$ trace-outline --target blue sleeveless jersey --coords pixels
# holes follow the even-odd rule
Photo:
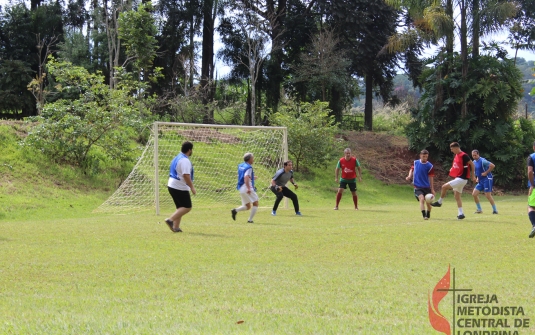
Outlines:
[[[429,162],[423,163],[422,164],[420,160],[415,160],[414,163],[414,186],[418,188],[430,188],[429,177],[429,172],[433,169],[433,165]]]
[[[178,164],[179,161],[184,158],[189,159],[188,156],[183,153],[181,153],[175,157],[172,161],[170,165],[170,171],[169,176],[174,179],[179,180],[181,180],[180,179],[177,174],[176,168]],[[190,176],[192,182],[194,179],[194,172],[193,165],[191,171]]]
[[[252,167],[252,166],[246,162],[244,162],[238,165],[238,178],[237,189],[239,190],[244,183],[245,183],[244,179],[246,171],[253,168]],[[255,189],[254,184],[254,170],[252,170],[251,181],[253,189],[254,190]]]

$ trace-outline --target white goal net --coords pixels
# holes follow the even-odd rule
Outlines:
[[[236,189],[237,179],[237,165],[243,162],[243,155],[247,152],[252,152],[255,158],[253,166],[256,178],[255,185],[260,199],[274,196],[269,189],[272,176],[288,157],[286,127],[271,127],[214,125],[159,122],[155,122],[145,149],[132,171],[111,197],[95,210],[95,212],[119,213],[153,209],[159,214],[160,208],[173,209],[174,205],[167,189],[169,166],[173,158],[180,153],[182,142],[189,141],[193,143],[193,153],[190,159],[194,167],[194,184],[198,194],[193,198],[194,206],[201,207],[216,203],[228,203],[239,204],[240,198]]]

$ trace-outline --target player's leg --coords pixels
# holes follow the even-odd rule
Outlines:
[[[334,209],[337,210],[338,210],[339,204],[343,193],[345,188],[347,188],[347,183],[343,182],[340,182],[340,183],[336,197],[336,204]]]
[[[448,190],[452,190],[453,189],[450,183],[446,183],[442,185],[441,191],[441,195],[439,199],[435,202],[431,204],[434,207],[439,207],[442,205],[443,199],[444,199],[446,195]]]
[[[181,218],[191,210],[192,206],[191,199],[189,191],[183,191],[171,188],[168,188],[169,192],[172,197],[176,207],[176,211],[168,218],[164,220],[166,223],[173,232],[182,232],[180,226]]]
[[[532,229],[529,235],[529,238],[531,238],[535,237],[535,208],[528,205],[528,215],[530,222],[532,225]],[[530,195],[530,199],[532,198]],[[535,193],[534,191],[533,193]]]
[[[417,201],[419,201],[420,206],[420,210],[424,219],[425,219],[426,221],[427,217],[425,209],[425,194],[423,190],[419,188],[415,188],[414,190],[414,194]]]
[[[276,192],[275,194],[276,196],[275,203],[274,203],[272,211],[272,215],[276,215],[276,211],[277,211],[279,205],[283,198],[283,192]],[[284,191],[284,188],[283,189]]]
[[[296,214],[301,215],[299,207],[298,198],[296,194],[288,188],[286,187],[284,187],[282,191],[282,194],[286,197],[292,200],[293,206]]]
[[[452,188],[454,192],[454,196],[456,200],[458,209],[458,215],[457,217],[460,221],[460,219],[464,219],[465,217],[462,206],[462,201],[461,197],[463,190],[464,186],[468,183],[466,179],[457,178],[455,179],[449,183]]]
[[[478,183],[475,187],[472,193],[473,198],[476,205],[476,211],[473,213],[476,214],[482,213],[482,210],[479,197],[480,191],[483,190],[481,183]]]
[[[258,197],[255,192],[251,192],[250,196],[252,201],[253,200],[256,199],[256,200],[252,202],[252,206],[249,219],[248,218],[248,223],[253,223],[253,219],[258,209],[259,201],[258,202]]]
[[[358,196],[356,192],[357,191],[357,187],[356,182],[354,183],[349,183],[348,185],[350,189],[351,192],[355,210],[358,210]]]
[[[484,189],[485,195],[491,205],[493,210],[493,214],[498,214],[497,208],[494,200],[492,196],[493,179],[487,179],[485,183],[484,184]]]
[[[251,208],[251,204],[249,199],[249,195],[246,193],[246,189],[242,190],[243,186],[240,190],[240,194],[242,205],[239,207],[235,208],[231,210],[231,213],[233,220],[236,220],[236,216],[238,212],[249,210]]]

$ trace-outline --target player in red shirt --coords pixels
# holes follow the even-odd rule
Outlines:
[[[334,210],[338,210],[339,203],[342,197],[343,192],[348,186],[353,196],[353,199],[355,210],[358,210],[358,197],[356,193],[357,188],[356,183],[357,176],[361,183],[362,181],[360,164],[356,157],[351,156],[351,149],[347,147],[344,151],[344,156],[338,162],[337,166],[335,170],[335,182],[339,182],[339,186],[338,191],[336,198],[336,205]],[[340,179],[338,178],[341,170],[341,175]],[[358,170],[358,177],[357,175]]]
[[[465,218],[462,207],[461,195],[464,187],[467,183],[468,179],[472,179],[473,183],[476,181],[475,174],[475,168],[474,164],[468,155],[462,151],[461,151],[459,143],[455,142],[450,144],[450,149],[455,156],[453,162],[449,175],[449,177],[455,178],[442,186],[440,199],[431,205],[435,207],[441,207],[443,199],[446,195],[448,190],[454,190],[454,196],[456,200],[458,208],[458,214],[457,218],[460,220]]]

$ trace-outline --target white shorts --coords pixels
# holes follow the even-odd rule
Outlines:
[[[252,189],[250,193],[247,193],[247,187],[244,185],[242,185],[239,190],[242,202],[242,206],[243,204],[244,206],[249,203],[253,203],[259,200],[257,193],[253,190]]]
[[[467,183],[468,181],[467,179],[463,179],[458,177],[453,180],[447,183],[453,188],[453,190],[457,192],[462,193],[463,189]]]

